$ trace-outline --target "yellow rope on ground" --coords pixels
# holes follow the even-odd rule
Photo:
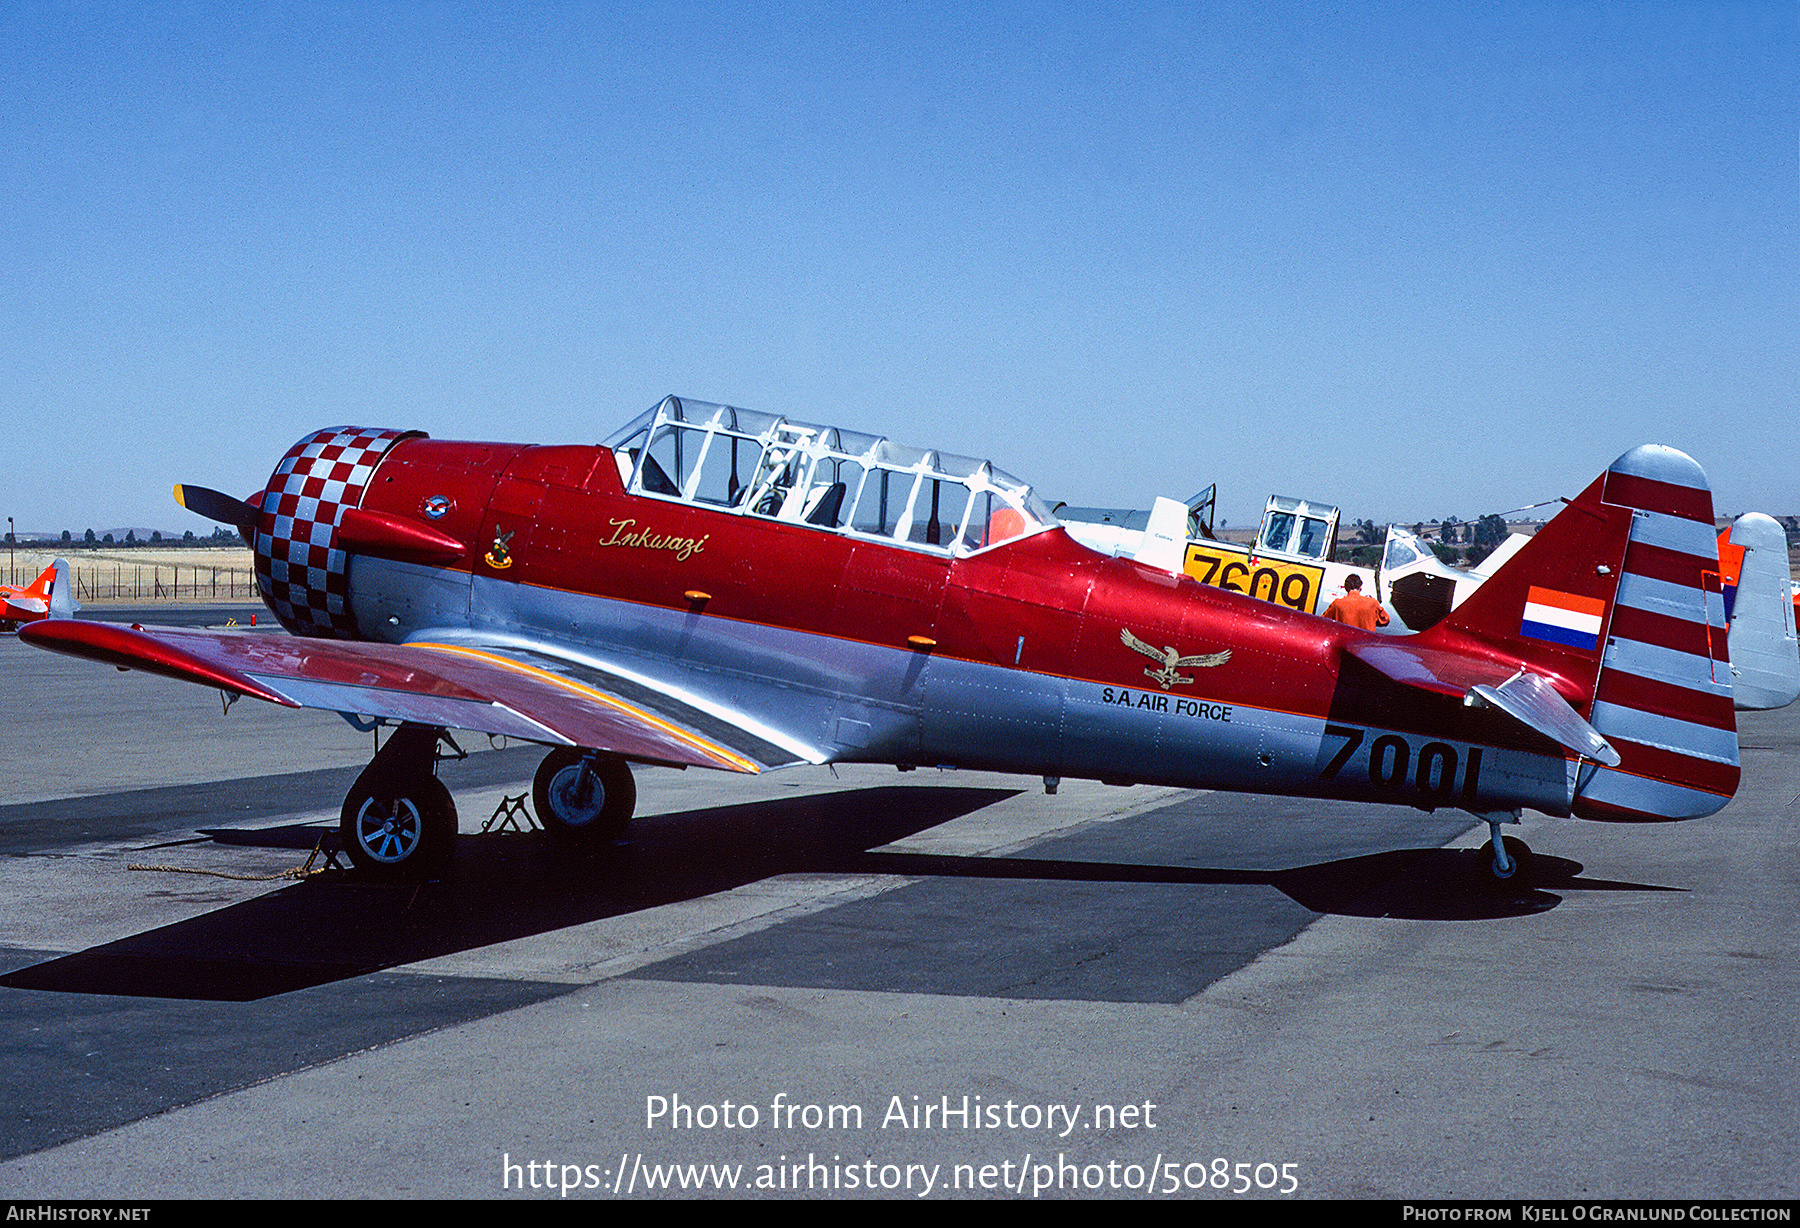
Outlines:
[[[323,851],[323,837],[302,865],[273,874],[260,876],[239,874],[201,868],[131,863],[127,865],[128,870],[195,874],[213,876],[239,881],[262,882],[290,879],[300,881],[326,873],[331,867],[331,863],[317,869],[312,867]]]
[[[325,873],[323,869],[314,870],[305,865],[269,875],[255,876],[199,868],[164,865],[133,864],[127,866],[127,870],[198,874],[251,882],[291,879],[299,880]]]

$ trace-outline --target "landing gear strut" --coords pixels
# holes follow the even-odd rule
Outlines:
[[[444,731],[436,727],[406,723],[394,732],[359,776],[344,800],[340,821],[341,839],[355,866],[369,876],[397,880],[423,877],[445,865],[453,851],[457,829],[456,809],[447,788],[433,775],[437,744]]]
[[[535,775],[533,797],[538,817],[553,836],[584,844],[607,844],[619,838],[635,809],[635,784],[629,767],[623,759],[578,748],[558,748],[546,756]]]
[[[1523,887],[1529,883],[1531,874],[1532,852],[1522,840],[1501,835],[1499,820],[1490,819],[1490,846],[1493,856],[1490,866],[1492,878],[1497,884],[1502,883]]]

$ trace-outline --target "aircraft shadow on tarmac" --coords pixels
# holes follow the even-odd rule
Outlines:
[[[1498,887],[1487,881],[1486,850],[1427,849],[1384,852],[1277,870],[1224,869],[1022,857],[924,855],[881,850],[881,846],[1015,795],[1013,790],[957,787],[875,787],[635,819],[630,839],[614,849],[575,851],[534,832],[463,836],[449,871],[439,880],[410,884],[371,883],[353,874],[327,874],[226,908],[2,975],[0,986],[47,991],[220,1001],[247,1001],[707,895],[782,874],[879,874],[921,879],[1027,880],[1130,884],[1268,886],[1313,913],[1429,920],[1480,920],[1540,913],[1561,903],[1555,890],[1665,890],[1650,886],[1579,879],[1579,863],[1538,855],[1531,883]],[[321,828],[295,827],[209,832],[219,843],[304,849],[313,847]],[[1114,825],[1128,844],[1128,819]]]

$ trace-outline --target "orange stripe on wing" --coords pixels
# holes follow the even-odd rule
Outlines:
[[[757,764],[743,756],[700,737],[654,714],[626,703],[591,687],[554,673],[496,654],[454,645],[426,642],[416,642],[408,646],[434,650],[466,657],[510,669],[538,681],[558,686],[585,699],[600,703],[662,731],[739,771],[755,774],[762,770]]]

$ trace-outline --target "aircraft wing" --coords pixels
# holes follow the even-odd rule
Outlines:
[[[549,744],[592,747],[644,762],[752,773],[796,759],[715,719],[710,729],[695,729],[697,712],[648,692],[625,698],[528,658],[515,648],[497,650],[468,644],[383,644],[315,639],[256,632],[221,632],[64,620],[29,623],[21,636],[39,647],[218,688],[285,706],[463,729]]]

